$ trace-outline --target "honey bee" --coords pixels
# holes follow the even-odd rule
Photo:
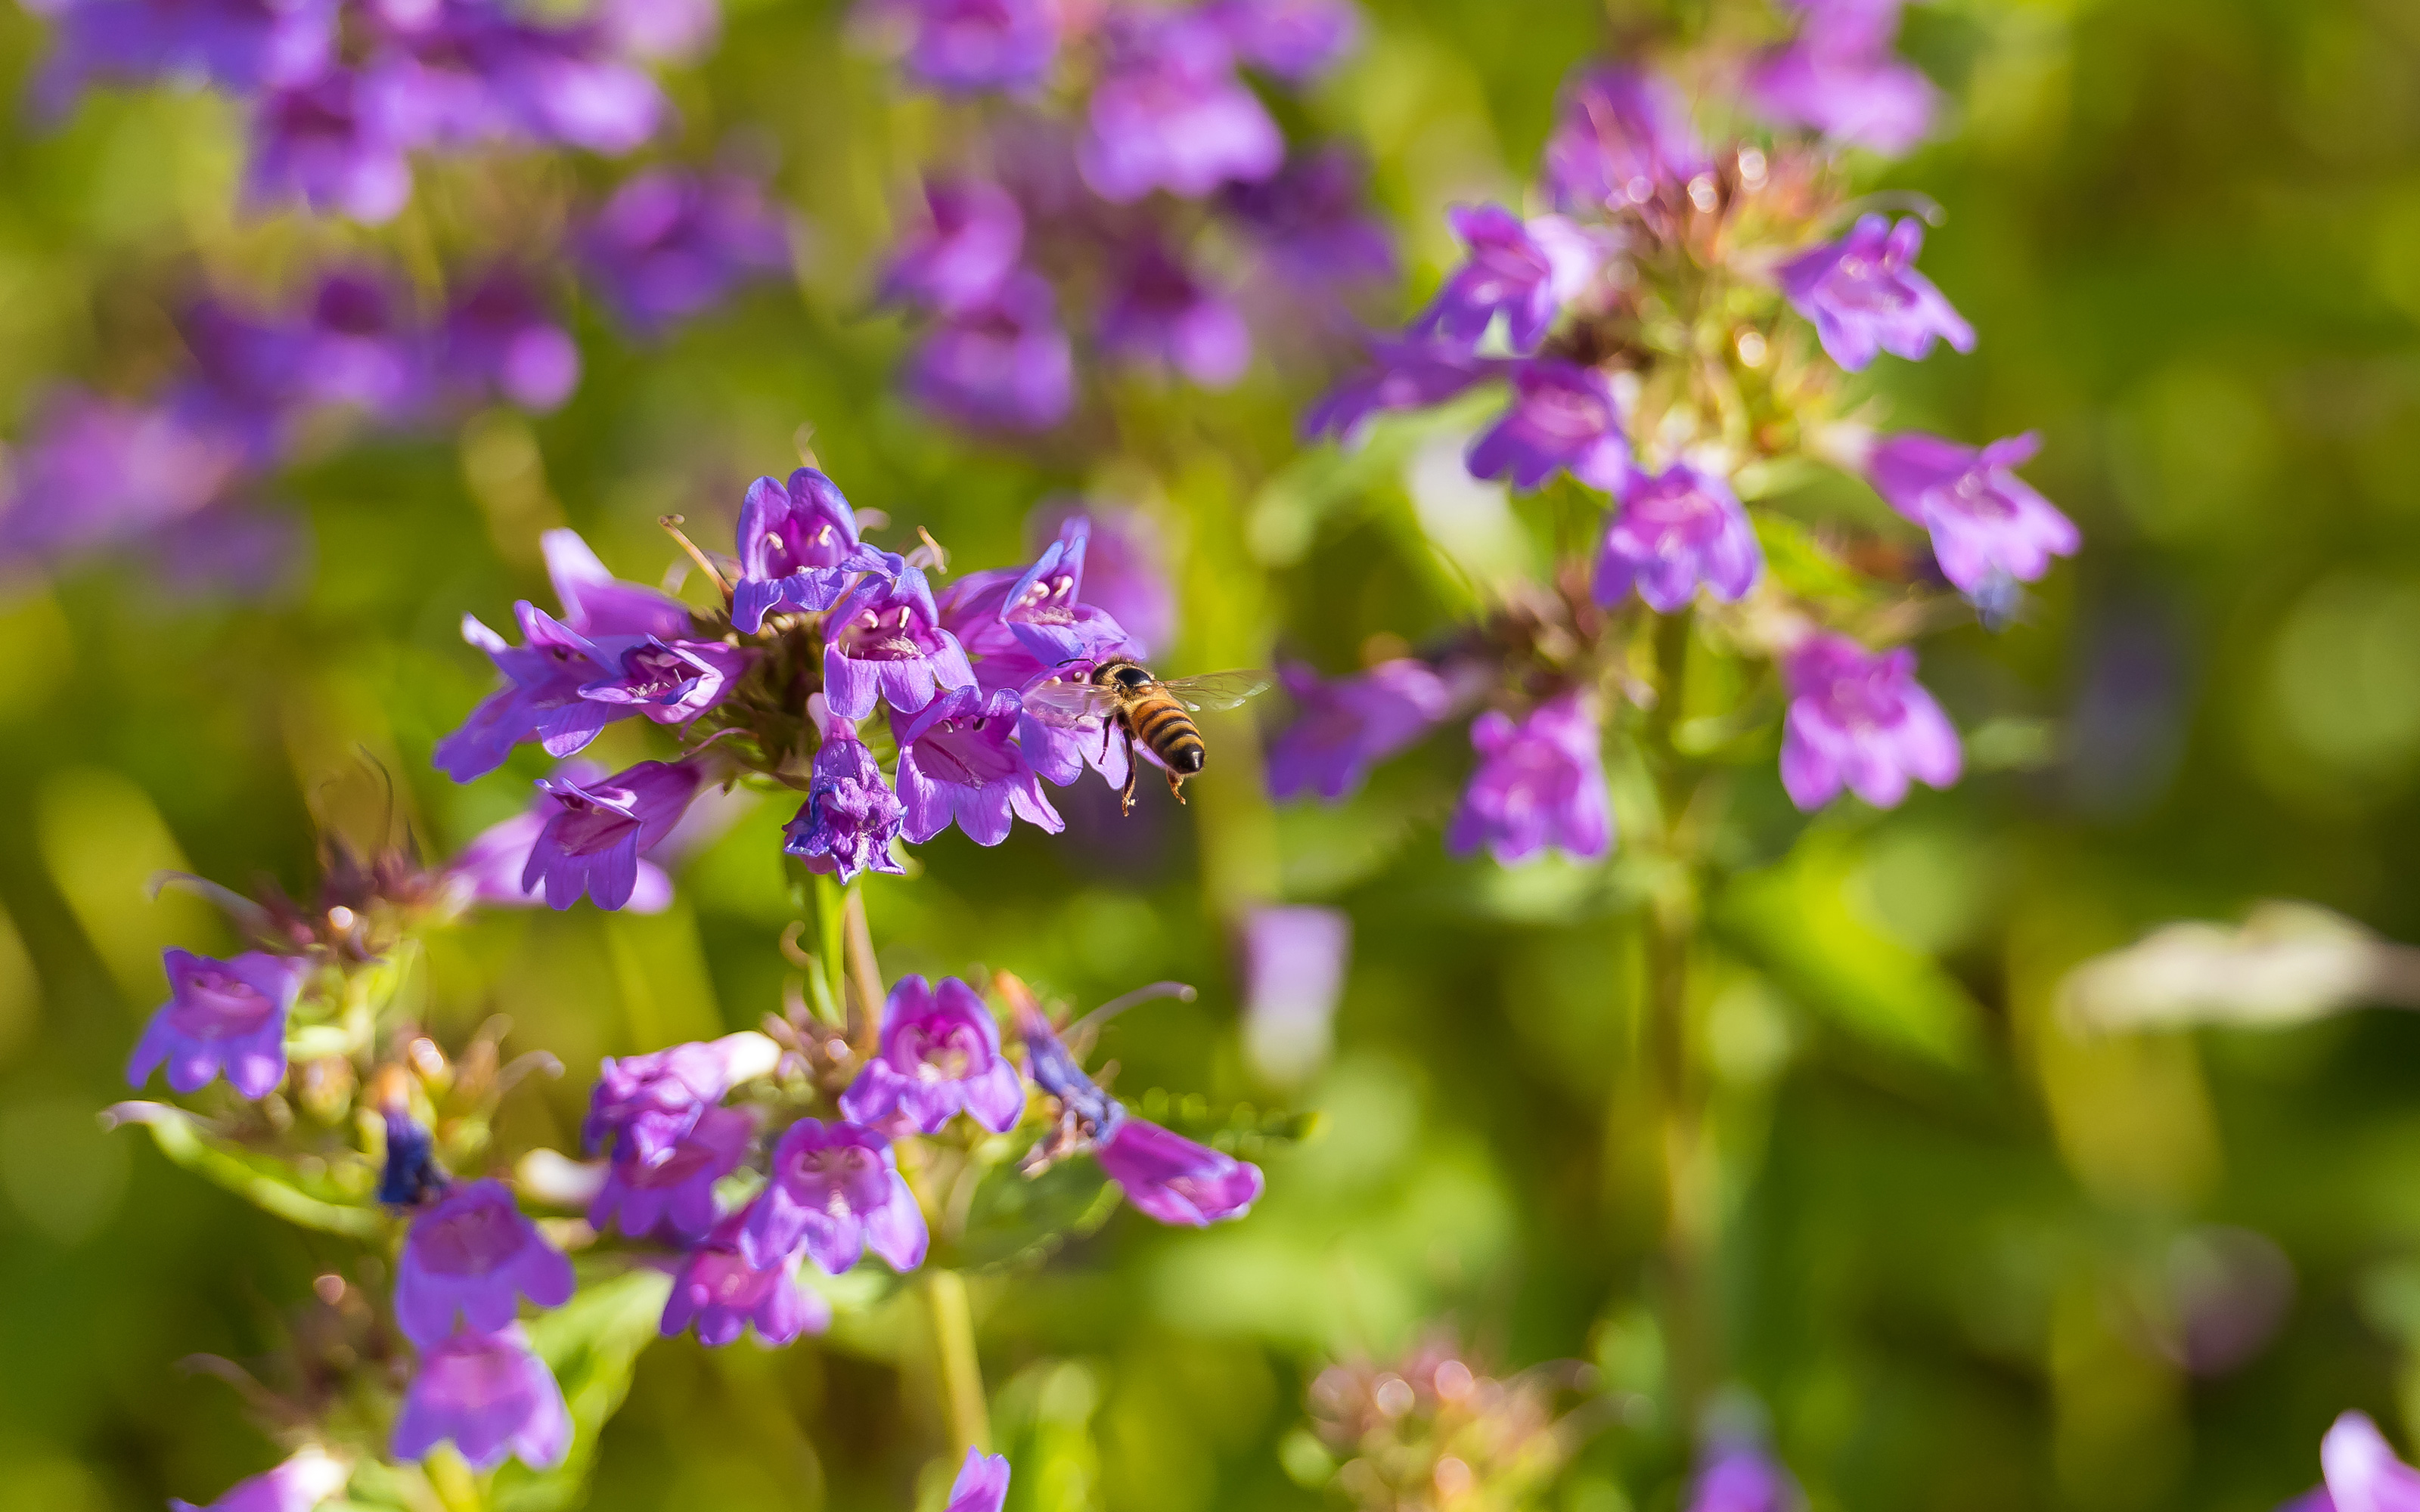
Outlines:
[[[1148,748],[1164,766],[1171,793],[1184,803],[1183,781],[1203,770],[1207,748],[1190,714],[1233,708],[1271,686],[1269,677],[1258,671],[1233,671],[1163,681],[1136,660],[1118,658],[1098,663],[1083,682],[1051,682],[1023,695],[1025,706],[1043,721],[1065,728],[1101,727],[1104,757],[1112,737],[1125,737],[1128,770],[1121,799],[1122,812],[1130,813],[1140,772],[1135,748],[1138,743]]]

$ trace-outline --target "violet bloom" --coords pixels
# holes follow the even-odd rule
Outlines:
[[[631,176],[577,232],[579,252],[607,301],[635,333],[651,337],[710,308],[746,280],[783,272],[791,266],[788,229],[755,180],[734,173],[706,177],[660,167]]]
[[[1055,55],[1060,41],[1057,8],[1050,0],[866,0],[860,12],[876,28],[903,36],[906,67],[922,82],[953,92],[1022,88],[1041,82]]]
[[[2420,1472],[2401,1461],[2373,1421],[2364,1412],[2347,1412],[2339,1415],[2322,1440],[2320,1450],[2324,1485],[2288,1505],[2296,1512],[2408,1512],[2420,1505]]]
[[[561,623],[576,633],[587,637],[652,636],[669,640],[686,635],[692,620],[687,608],[660,591],[614,578],[575,531],[557,528],[541,533],[540,543],[551,583],[562,606]]]
[[[455,1185],[438,1203],[419,1211],[407,1235],[396,1274],[395,1308],[397,1323],[407,1336],[424,1347],[435,1346],[455,1331],[458,1310],[473,1330],[492,1334],[513,1322],[520,1296],[543,1308],[563,1305],[571,1296],[575,1283],[569,1259],[546,1242],[500,1181],[482,1180]]]
[[[1544,151],[1544,181],[1557,207],[1567,209],[1613,208],[1647,202],[1662,191],[1681,186],[1712,165],[1691,121],[1687,102],[1670,80],[1631,67],[1616,66],[1581,73],[1567,85],[1558,120]]]
[[[401,1107],[390,1106],[384,1113],[385,1148],[376,1196],[380,1204],[403,1209],[416,1208],[430,1197],[442,1195],[451,1179],[435,1158],[433,1133]]]
[[[592,1155],[611,1145],[614,1162],[647,1166],[664,1165],[731,1088],[739,1066],[739,1049],[730,1041],[683,1043],[643,1055],[603,1058],[582,1131],[583,1146]]]
[[[318,402],[355,406],[381,418],[397,419],[417,409],[427,396],[430,376],[427,340],[385,277],[361,270],[341,270],[322,276],[302,327],[303,342],[297,379],[302,394]]]
[[[1368,171],[1363,160],[1347,148],[1328,147],[1292,156],[1276,175],[1253,183],[1230,183],[1219,193],[1218,207],[1248,235],[1273,272],[1295,293],[1316,299],[1339,288],[1392,280],[1397,270],[1393,234],[1383,221],[1371,213],[1367,200]]]
[[[1101,316],[1098,335],[1103,351],[1112,356],[1171,367],[1205,389],[1224,389],[1241,378],[1251,357],[1251,337],[1240,310],[1152,239],[1132,249]]]
[[[347,1468],[315,1446],[306,1447],[267,1473],[242,1480],[204,1508],[176,1498],[168,1499],[170,1512],[311,1512],[343,1489],[349,1476]]]
[[[1635,471],[1623,485],[1616,508],[1608,514],[1594,569],[1593,595],[1597,603],[1613,608],[1636,586],[1640,597],[1659,613],[1671,613],[1688,605],[1701,581],[1720,602],[1736,602],[1755,584],[1762,566],[1761,548],[1748,517],[1725,479],[1678,462],[1657,476]]]
[[[612,1223],[633,1239],[663,1235],[682,1243],[703,1240],[717,1223],[714,1184],[737,1167],[747,1154],[755,1131],[754,1119],[743,1109],[705,1109],[694,1127],[653,1165],[633,1156],[613,1161],[587,1214],[590,1226],[601,1233]]]
[[[1262,1194],[1264,1181],[1260,1168],[1140,1119],[1127,1116],[1095,1151],[1103,1169],[1140,1211],[1162,1224],[1200,1227],[1245,1215]]]
[[[1432,304],[1412,327],[1413,335],[1439,335],[1466,344],[1476,344],[1500,311],[1506,316],[1509,339],[1515,352],[1531,352],[1544,338],[1563,305],[1587,289],[1603,265],[1605,250],[1599,239],[1559,215],[1539,216],[1525,223],[1498,205],[1456,206],[1448,210],[1449,223],[1468,249],[1467,260],[1448,278]]]
[[[767,614],[780,610],[815,612],[829,609],[840,598],[853,574],[873,560],[861,550],[855,514],[837,486],[817,469],[800,468],[791,474],[786,485],[769,476],[758,478],[748,489],[739,517],[737,544],[740,564],[739,579],[734,589],[731,613],[734,626],[743,634],[757,634]]]
[[[1125,631],[1138,657],[1153,646],[1165,647],[1174,631],[1176,611],[1161,535],[1152,517],[1139,509],[1063,500],[1036,510],[1026,522],[1030,542],[1039,532],[1056,538],[1068,525],[1081,520],[1089,532],[1079,601],[1098,608]]]
[[[1243,61],[1290,82],[1304,82],[1328,70],[1352,48],[1359,35],[1359,14],[1350,0],[1211,0],[1202,9]]]
[[[870,1248],[900,1273],[914,1269],[923,1258],[928,1239],[923,1214],[895,1165],[888,1137],[851,1122],[799,1119],[785,1131],[771,1154],[768,1184],[752,1204],[737,1236],[739,1251],[752,1268],[767,1269],[801,1248],[829,1274],[844,1273]]]
[[[439,358],[440,370],[450,386],[479,395],[492,390],[525,409],[543,413],[558,408],[575,389],[582,370],[579,350],[568,332],[544,305],[527,275],[509,267],[491,270],[451,306],[445,317]]]
[[[2013,472],[2037,453],[2040,441],[2035,432],[1996,440],[1979,450],[1925,433],[1901,433],[1878,441],[1867,458],[1866,471],[1876,488],[1900,514],[1928,529],[1944,576],[1965,594],[1981,594],[1996,580],[2034,581],[2045,574],[2053,557],[2071,555],[2081,543],[2073,522]]]
[[[633,57],[678,62],[694,61],[710,52],[721,34],[721,17],[720,0],[603,0],[596,20],[617,51]]]
[[[1427,663],[1409,657],[1388,660],[1354,676],[1325,680],[1310,668],[1289,663],[1279,673],[1296,706],[1295,718],[1271,741],[1266,763],[1269,795],[1282,801],[1309,790],[1333,803],[1358,788],[1374,764],[1416,742],[1448,714],[1452,700],[1446,683]]]
[[[254,951],[222,961],[169,947],[163,954],[172,997],[155,1012],[128,1062],[127,1080],[139,1088],[164,1061],[169,1087],[180,1093],[194,1093],[222,1072],[241,1097],[263,1098],[280,1083],[286,1072],[285,1033],[287,1016],[300,993],[307,966],[302,959]]]
[[[1130,204],[1158,188],[1186,198],[1202,198],[1229,180],[1255,181],[1277,172],[1284,158],[1284,137],[1256,96],[1233,75],[1232,48],[1214,21],[1199,15],[1172,11],[1120,12],[1112,24],[1107,62],[1090,100],[1087,132],[1077,148],[1079,172],[1094,192],[1114,204]]]
[[[921,976],[907,976],[892,987],[884,1006],[877,1050],[841,1099],[842,1113],[852,1121],[893,1133],[936,1134],[960,1110],[994,1133],[1007,1133],[1020,1119],[1025,1103],[1023,1083],[1015,1067],[1001,1056],[997,1026],[979,995],[961,980],[944,977],[935,989]]]
[[[669,106],[648,73],[612,54],[608,31],[593,24],[549,26],[520,20],[489,0],[421,0],[414,4],[385,6],[379,13],[383,46],[370,60],[370,75],[400,133],[412,143],[457,147],[497,141],[554,142],[611,154],[628,152],[652,136]]]
[[[661,841],[677,824],[700,784],[701,773],[693,763],[646,761],[599,781],[582,782],[567,779],[539,779],[536,786],[559,806],[534,843],[522,875],[524,889],[535,889],[543,879],[547,904],[560,912],[586,894],[602,909],[621,909],[635,892],[639,854]]]
[[[1242,927],[1245,1043],[1250,1061],[1264,1073],[1282,1081],[1298,1082],[1325,1060],[1332,1044],[1334,1018],[1350,964],[1351,922],[1342,910],[1310,905],[1262,905],[1249,909]]]
[[[1612,845],[1614,826],[1601,757],[1601,735],[1591,712],[1577,693],[1567,693],[1540,704],[1518,722],[1499,711],[1485,711],[1473,722],[1470,739],[1481,759],[1446,835],[1449,852],[1466,856],[1485,845],[1500,865],[1519,864],[1553,845],[1578,861],[1601,858]]]
[[[1505,363],[1475,355],[1466,343],[1453,341],[1381,339],[1369,344],[1374,365],[1343,380],[1305,413],[1302,428],[1305,437],[1331,434],[1340,441],[1353,441],[1373,414],[1424,409],[1446,401],[1505,367]]]
[[[1845,786],[1877,808],[1894,807],[1904,797],[1911,777],[1941,789],[1952,785],[1962,773],[1962,753],[1958,735],[1933,698],[1914,680],[1915,654],[1906,648],[1876,655],[1842,636],[1820,633],[1809,636],[1785,658],[1784,669],[1792,695],[1779,766],[1785,789],[1799,810],[1810,811],[1831,801]]]
[[[1796,1488],[1787,1471],[1759,1448],[1737,1443],[1717,1447],[1694,1479],[1686,1512],[1794,1512],[1800,1502]]]
[[[891,849],[901,834],[906,807],[885,781],[880,767],[848,721],[835,719],[815,754],[808,796],[785,829],[785,851],[799,857],[809,872],[836,876],[845,885],[867,870],[899,876],[906,871]]]
[[[829,613],[824,668],[826,696],[832,716],[852,720],[867,717],[880,701],[904,713],[919,711],[934,701],[937,689],[972,688],[975,679],[965,652],[952,634],[939,626],[939,614],[923,571],[892,556],[881,569],[869,572]]]
[[[1618,487],[1628,471],[1630,455],[1614,397],[1601,372],[1558,359],[1534,357],[1512,365],[1512,406],[1469,447],[1466,459],[1469,473],[1481,480],[1508,476],[1517,488],[1535,489],[1559,468],[1583,483],[1609,491]]]
[[[1011,1467],[1004,1455],[984,1455],[979,1449],[970,1445],[965,1460],[952,1486],[943,1512],[1001,1512],[1010,1480]]]
[[[760,1344],[770,1347],[789,1344],[803,1333],[822,1334],[830,1325],[832,1310],[820,1293],[801,1285],[797,1277],[801,1256],[795,1250],[760,1268],[752,1264],[737,1245],[751,1209],[726,1219],[704,1246],[691,1251],[676,1274],[659,1328],[667,1338],[694,1326],[700,1343],[711,1349],[728,1345],[752,1324]]]
[[[14,560],[47,561],[151,534],[172,522],[197,515],[224,493],[246,460],[240,439],[210,424],[194,423],[174,409],[130,405],[67,389],[46,397],[36,414],[26,441],[0,472],[0,563]]]
[[[464,1330],[424,1350],[396,1420],[390,1450],[396,1459],[417,1460],[448,1439],[474,1471],[492,1469],[510,1453],[535,1470],[560,1463],[568,1448],[573,1427],[559,1386],[544,1363],[530,1350],[525,1333],[515,1323],[490,1335]]]
[[[955,824],[977,844],[991,846],[1005,839],[1016,816],[1050,833],[1062,832],[1063,822],[1042,791],[1036,772],[1015,739],[1022,712],[1016,695],[1001,689],[990,693],[968,687],[940,694],[898,730],[898,792],[905,808],[903,833],[911,843],[923,843]]]
[[[876,296],[883,301],[908,303],[947,314],[971,309],[990,299],[1018,264],[1024,242],[1024,216],[1015,197],[996,184],[974,178],[927,178],[923,191],[929,219],[906,236],[883,274]]]
[[[1058,536],[1004,592],[997,622],[1045,668],[1080,661],[1096,662],[1114,655],[1139,655],[1122,625],[1109,612],[1084,600],[1083,584],[1092,526],[1078,517],[1063,523]]]
[[[1064,421],[1074,402],[1075,370],[1072,346],[1057,319],[1056,295],[1047,282],[1029,270],[1017,270],[986,301],[951,315],[923,335],[908,362],[904,382],[917,403],[956,423],[976,428],[1038,432]]]
[[[682,724],[715,707],[730,695],[737,681],[753,662],[756,652],[717,640],[666,640],[649,637],[597,642],[589,654],[604,674],[579,687],[581,700],[602,708],[589,716],[597,729],[623,715],[635,712],[659,724]],[[566,738],[575,721],[568,720],[557,730]]]
[[[94,78],[116,83],[209,83],[242,96],[308,77],[322,69],[334,51],[338,23],[333,0],[66,0],[61,3],[29,5],[26,9],[56,18],[55,54],[47,61],[32,90],[38,110],[46,116],[64,109],[73,95]]]
[[[1771,120],[1809,127],[1831,138],[1895,157],[1913,149],[1929,133],[1939,104],[1939,92],[1921,70],[1885,51],[1843,51],[1820,45],[1805,37],[1764,54],[1747,75],[1746,93],[1757,110]]]
[[[367,224],[392,220],[410,200],[413,179],[406,149],[357,72],[333,66],[320,72],[263,93],[255,111],[246,195],[257,205],[295,198],[315,211],[334,211]]]
[[[1846,237],[1790,259],[1777,270],[1780,285],[1793,306],[1815,324],[1825,352],[1848,371],[1861,370],[1882,350],[1908,359],[1922,359],[1939,337],[1962,352],[1974,349],[1975,332],[1931,282],[1912,267],[1924,237],[1921,222],[1909,217],[1893,226],[1885,215],[1871,214],[1861,217]]]

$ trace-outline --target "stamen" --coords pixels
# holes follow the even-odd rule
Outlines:
[[[659,517],[659,523],[716,584],[728,606],[734,590],[711,559],[691,541],[680,528],[686,521],[680,514],[669,514]]]

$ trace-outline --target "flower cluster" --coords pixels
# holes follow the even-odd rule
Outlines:
[[[1308,1393],[1312,1427],[1329,1458],[1334,1487],[1364,1512],[1404,1512],[1440,1506],[1507,1508],[1532,1505],[1581,1443],[1575,1419],[1558,1412],[1559,1384],[1545,1369],[1500,1377],[1474,1365],[1450,1340],[1438,1335],[1420,1342],[1403,1359],[1387,1365],[1365,1362],[1331,1365],[1313,1379]]]
[[[1569,564],[1547,589],[1515,595],[1489,623],[1435,656],[1393,661],[1336,683],[1288,671],[1301,716],[1272,749],[1273,790],[1343,796],[1373,763],[1483,700],[1469,731],[1479,764],[1447,835],[1450,849],[1517,861],[1551,846],[1588,859],[1611,844],[1598,731],[1620,702],[1663,696],[1626,671],[1634,640],[1698,605],[1725,644],[1775,664],[1788,697],[1780,762],[1784,787],[1802,810],[1822,807],[1845,788],[1882,807],[1899,803],[1912,780],[1946,787],[1961,774],[1960,741],[1902,648],[1873,651],[1858,637],[1902,638],[1917,622],[1767,569],[1766,535],[1780,530],[1804,558],[1823,559],[1824,541],[1743,501],[1789,461],[1848,467],[1931,543],[1931,580],[1963,594],[1988,624],[2079,542],[2074,526],[2012,471],[2035,452],[2030,435],[1977,448],[1923,433],[1880,434],[1841,401],[1843,379],[1885,353],[1905,360],[1975,346],[1975,332],[1916,266],[1923,226],[1872,212],[1830,234],[1848,214],[1840,165],[1817,144],[1704,143],[1676,85],[1627,66],[1583,72],[1572,82],[1544,157],[1536,214],[1481,205],[1451,213],[1467,255],[1402,336],[1373,342],[1374,367],[1342,384],[1308,416],[1308,428],[1353,440],[1381,412],[1425,409],[1485,385],[1501,385],[1509,402],[1467,444],[1468,472],[1529,491],[1567,475],[1564,498],[1607,495],[1590,562]],[[1884,54],[1896,6],[1810,4],[1802,35],[1757,76],[1799,69],[1903,69]]]
[[[1350,48],[1358,22],[1347,0],[1239,0],[1064,7],[1026,0],[971,6],[954,0],[866,0],[861,19],[898,51],[908,75],[929,88],[985,100],[981,130],[924,182],[923,212],[886,262],[878,295],[923,321],[906,381],[920,404],[957,423],[983,429],[1038,432],[1063,423],[1079,403],[1078,349],[1109,364],[1171,372],[1204,388],[1225,388],[1244,376],[1256,344],[1287,330],[1336,330],[1340,300],[1393,273],[1389,238],[1361,208],[1363,170],[1351,155],[1330,148],[1289,159],[1284,135],[1240,69],[1289,85],[1316,78]]]

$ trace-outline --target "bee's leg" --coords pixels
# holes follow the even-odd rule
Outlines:
[[[1130,733],[1125,736],[1125,750],[1129,771],[1121,796],[1121,816],[1130,816],[1140,772],[1140,763],[1136,755],[1134,741]]]
[[[1171,792],[1181,805],[1186,805],[1187,801],[1183,790],[1185,777],[1170,769],[1166,774]]]

